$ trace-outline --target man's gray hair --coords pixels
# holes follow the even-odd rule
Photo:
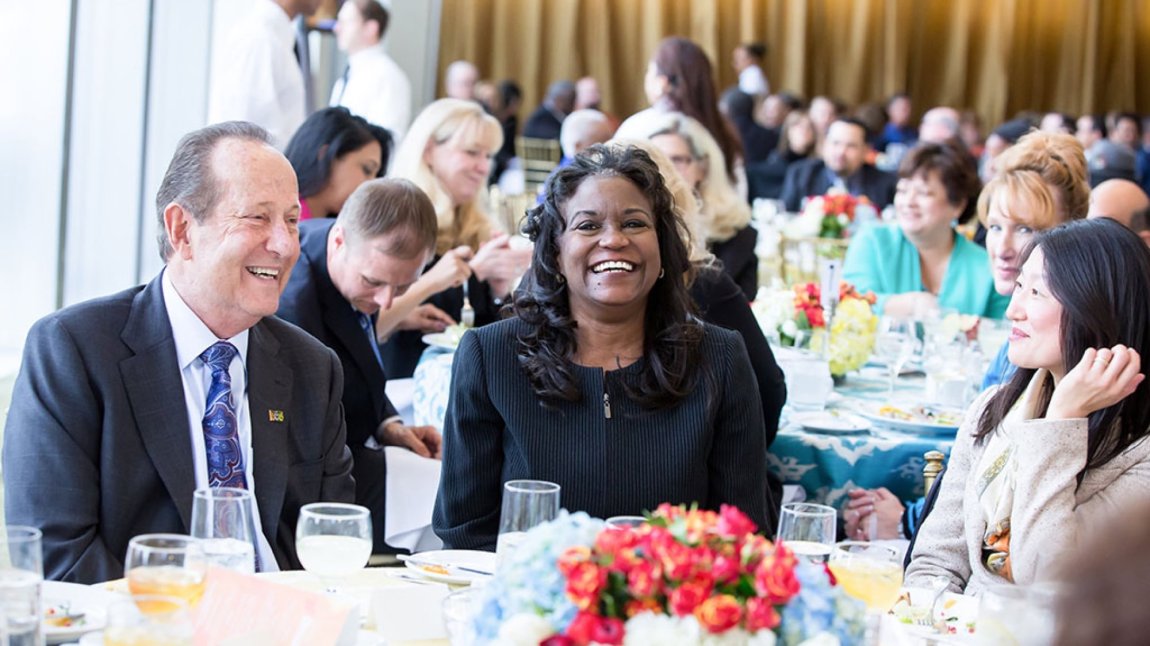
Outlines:
[[[585,138],[588,132],[595,126],[599,124],[605,124],[609,121],[606,115],[598,110],[590,109],[583,109],[571,113],[563,120],[560,133],[560,144],[564,156],[568,158],[574,158],[577,153],[576,147],[579,141]]]
[[[218,144],[225,139],[240,139],[271,145],[270,136],[264,128],[248,122],[230,121],[211,125],[189,133],[180,140],[156,196],[158,227],[157,240],[161,257],[166,263],[174,251],[167,236],[164,220],[164,212],[169,204],[175,202],[191,213],[197,222],[203,222],[215,207],[221,193],[220,187],[211,165],[211,156]]]

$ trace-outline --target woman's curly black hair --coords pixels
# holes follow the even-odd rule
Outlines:
[[[575,330],[579,322],[571,317],[566,281],[559,268],[559,240],[566,228],[565,205],[587,178],[619,176],[633,183],[651,202],[664,277],[657,280],[648,297],[644,321],[644,348],[640,376],[635,384],[627,386],[627,395],[646,409],[672,407],[690,393],[703,366],[699,355],[704,325],[694,316],[694,305],[687,288],[692,267],[685,242],[685,224],[674,208],[673,199],[654,161],[640,148],[621,145],[594,145],[575,157],[571,164],[553,174],[547,183],[544,202],[529,210],[521,231],[535,243],[532,265],[515,294],[514,313],[529,326],[518,338],[517,356],[536,392],[545,405],[579,401],[582,395],[570,366],[576,350]]]

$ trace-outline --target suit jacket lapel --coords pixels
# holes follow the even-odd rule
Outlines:
[[[252,449],[257,500],[262,527],[270,545],[276,548],[278,527],[287,487],[292,419],[275,416],[288,410],[293,374],[289,366],[278,358],[279,342],[261,321],[251,329],[248,352],[248,399],[252,429]]]
[[[382,367],[376,359],[376,354],[370,346],[370,340],[361,326],[356,312],[348,301],[338,291],[331,280],[327,265],[326,243],[322,249],[316,249],[308,256],[315,269],[316,286],[323,310],[324,323],[331,329],[332,333],[349,351],[356,365],[362,374],[371,395],[373,406],[377,412],[384,410],[386,380]]]
[[[185,528],[189,527],[195,480],[187,407],[170,324],[164,303],[160,279],[158,275],[135,298],[122,335],[123,342],[136,352],[134,356],[121,362],[120,367],[124,385],[143,444],[179,512]],[[130,470],[133,465],[121,465]]]

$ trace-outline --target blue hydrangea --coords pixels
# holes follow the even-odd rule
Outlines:
[[[841,644],[861,643],[865,632],[865,605],[850,597],[840,587],[832,586],[822,565],[813,565],[801,559],[795,571],[801,586],[799,594],[781,612],[782,621],[779,631],[781,646],[794,646],[824,631],[836,636]]]
[[[557,519],[531,529],[521,544],[505,558],[497,574],[483,589],[474,626],[478,644],[494,643],[500,626],[506,618],[522,613],[530,613],[544,618],[559,632],[566,628],[575,617],[577,609],[568,599],[565,592],[566,581],[556,564],[560,556],[570,547],[578,545],[591,546],[605,523],[582,512],[572,514],[562,511]]]

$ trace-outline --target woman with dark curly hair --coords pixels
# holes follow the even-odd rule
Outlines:
[[[455,356],[451,398],[444,426],[443,473],[432,525],[449,548],[495,549],[503,482],[526,477],[560,483],[563,508],[602,517],[638,514],[663,502],[694,503],[712,510],[724,503],[737,506],[767,531],[766,470],[762,412],[755,383],[745,346],[737,333],[706,324],[694,316],[686,282],[692,266],[681,220],[657,166],[645,152],[633,147],[592,146],[549,180],[544,202],[530,211],[523,230],[535,243],[532,266],[515,296],[513,318],[466,333]]]

